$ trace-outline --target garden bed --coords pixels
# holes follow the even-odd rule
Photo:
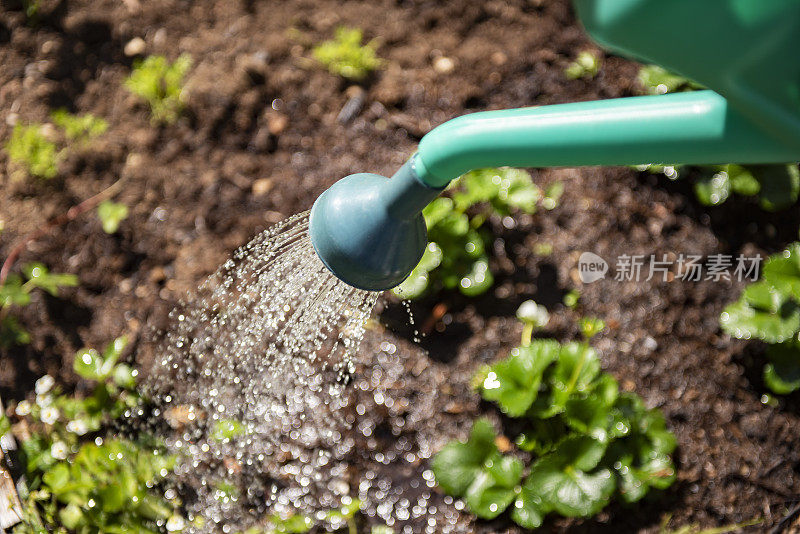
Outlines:
[[[48,372],[64,385],[82,387],[72,370],[72,355],[83,346],[98,347],[126,332],[133,339],[131,356],[146,325],[164,325],[167,312],[236,248],[273,223],[310,207],[317,195],[345,174],[366,171],[390,175],[412,152],[420,137],[435,125],[464,112],[637,95],[636,64],[608,55],[593,80],[568,80],[563,71],[582,49],[596,50],[574,20],[567,2],[529,1],[472,3],[388,2],[118,1],[41,1],[39,24],[29,26],[20,7],[8,1],[0,14],[0,139],[8,139],[14,121],[47,121],[50,110],[61,107],[106,118],[109,129],[92,147],[69,154],[53,180],[2,181],[0,257],[5,257],[18,239],[125,176],[124,187],[116,198],[131,208],[116,234],[105,234],[94,212],[80,216],[32,244],[20,258],[79,276],[79,286],[57,298],[40,293],[18,315],[31,334],[31,344],[1,352],[0,389],[4,400],[23,399],[39,376]],[[762,348],[723,335],[718,325],[721,308],[735,300],[744,284],[734,281],[617,282],[612,278],[582,285],[576,271],[579,254],[589,250],[609,260],[622,255],[769,254],[796,239],[800,216],[796,207],[778,215],[764,214],[752,200],[736,198],[716,208],[701,207],[685,184],[625,168],[531,170],[536,184],[565,183],[558,207],[519,217],[511,229],[493,218],[495,287],[476,299],[448,291],[413,303],[416,324],[427,332],[420,349],[402,339],[414,337],[403,307],[388,296],[381,305],[384,328],[370,329],[360,351],[357,378],[367,376],[382,343],[397,345],[391,365],[406,369],[401,382],[388,388],[395,399],[425,397],[400,437],[411,440],[464,437],[476,416],[487,413],[499,423],[499,413],[469,388],[476,368],[505,354],[518,341],[521,328],[513,315],[521,302],[531,298],[548,307],[553,318],[544,333],[565,341],[576,337],[579,316],[600,316],[609,327],[592,341],[623,390],[638,392],[650,407],[661,407],[678,439],[678,483],[628,510],[616,504],[589,520],[549,520],[553,531],[655,532],[666,516],[672,525],[719,526],[764,517],[752,531],[767,531],[778,523],[800,496],[800,397],[768,398],[761,378]],[[149,122],[145,107],[122,86],[134,59],[123,50],[135,36],[144,39],[146,54],[190,54],[194,63],[186,81],[187,112],[175,125],[156,127]],[[310,47],[330,37],[339,24],[364,28],[368,38],[379,37],[378,53],[387,63],[363,82],[364,95],[312,61]],[[505,533],[514,527],[502,516],[495,522],[462,523],[467,530]],[[573,288],[582,293],[576,310],[563,306],[562,297]],[[353,99],[364,99],[355,113],[341,111]],[[354,478],[371,464],[354,459]],[[367,412],[378,427],[389,415]]]

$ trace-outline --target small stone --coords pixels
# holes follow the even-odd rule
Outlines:
[[[253,182],[251,189],[253,194],[256,196],[262,196],[268,193],[272,188],[274,184],[270,178],[262,178]]]
[[[13,126],[18,122],[19,118],[19,114],[13,112],[8,114],[7,113],[5,121],[8,126]]]
[[[139,37],[135,37],[126,44],[124,48],[124,54],[129,57],[143,54],[146,48],[146,44],[144,40]]]
[[[273,135],[278,136],[285,130],[288,125],[288,116],[278,113],[270,114],[267,120],[267,124],[269,132]]]
[[[490,59],[493,64],[499,66],[504,64],[507,62],[508,58],[506,54],[498,51],[492,54]]]
[[[433,63],[434,70],[442,74],[446,74],[450,73],[454,70],[455,66],[455,62],[450,58],[445,56],[441,56],[436,58]]]

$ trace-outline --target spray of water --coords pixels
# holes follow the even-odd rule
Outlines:
[[[437,524],[432,518],[438,515],[431,473],[418,467],[431,453],[433,442],[444,439],[435,424],[426,422],[436,400],[437,383],[425,383],[418,399],[393,398],[385,384],[401,383],[407,370],[397,358],[394,345],[382,342],[379,353],[360,363],[360,375],[354,375],[354,359],[378,294],[359,290],[336,279],[321,262],[310,244],[307,212],[277,224],[241,249],[170,314],[169,324],[146,345],[154,365],[146,373],[144,388],[150,405],[131,417],[162,439],[168,450],[182,458],[165,494],[180,501],[189,521],[188,532],[241,532],[252,526],[263,526],[266,518],[301,514],[318,522],[326,520],[326,512],[359,498],[363,514],[387,525],[407,523],[403,531],[449,532],[460,519],[450,500],[437,505],[446,508],[447,524]],[[415,440],[394,438],[413,426],[420,429]],[[378,439],[376,425],[390,423],[391,433]],[[353,464],[361,465],[362,473],[354,475]]]

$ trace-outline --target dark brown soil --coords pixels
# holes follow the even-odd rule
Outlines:
[[[317,195],[336,180],[355,171],[391,174],[413,151],[418,138],[436,124],[470,111],[636,95],[636,64],[607,55],[597,78],[568,81],[562,70],[583,49],[595,49],[574,20],[567,2],[535,0],[473,2],[412,0],[371,2],[218,0],[102,1],[42,0],[40,21],[27,25],[20,1],[8,0],[0,12],[0,139],[8,139],[14,121],[46,121],[49,111],[61,106],[107,118],[110,130],[90,148],[71,153],[53,181],[14,181],[2,174],[0,257],[5,257],[18,239],[124,176],[127,181],[117,199],[132,208],[117,234],[105,235],[95,214],[89,212],[30,245],[19,262],[42,261],[53,270],[78,274],[81,285],[56,298],[40,294],[18,315],[33,337],[31,345],[3,352],[0,358],[0,393],[7,398],[23,398],[39,375],[50,373],[73,385],[72,354],[83,345],[98,346],[125,332],[135,337],[145,323],[158,319],[220,264],[231,251],[274,222],[309,207]],[[594,341],[607,370],[652,405],[662,408],[678,438],[679,481],[671,489],[633,508],[612,506],[591,520],[549,522],[549,531],[653,532],[666,516],[672,527],[690,524],[711,527],[764,517],[752,531],[769,531],[800,498],[800,397],[762,403],[761,347],[732,340],[718,329],[718,314],[741,290],[740,282],[615,282],[612,278],[582,286],[576,271],[577,257],[586,250],[611,260],[622,254],[766,254],[796,238],[800,215],[797,206],[779,215],[764,214],[753,202],[735,199],[716,209],[700,208],[686,185],[625,169],[532,170],[537,183],[565,182],[566,190],[558,209],[521,218],[510,231],[494,220],[496,285],[489,294],[474,300],[446,293],[414,304],[416,322],[431,330],[422,343],[427,353],[395,340],[409,374],[395,394],[413,399],[418,388],[438,388],[416,412],[418,423],[448,436],[463,436],[478,413],[498,414],[469,390],[468,382],[476,367],[503,355],[519,338],[514,310],[530,297],[550,308],[553,319],[544,335],[574,339],[580,315],[601,316],[610,327]],[[189,110],[177,124],[160,128],[150,125],[145,108],[121,85],[133,62],[122,50],[134,36],[145,39],[147,54],[192,54],[194,64],[186,85]],[[337,119],[348,98],[348,84],[319,68],[310,57],[310,46],[327,38],[339,24],[364,27],[368,38],[378,37],[386,67],[365,82],[365,105],[347,122]],[[361,353],[366,366],[382,341],[412,336],[401,307],[387,299],[381,319],[390,329],[370,331]],[[570,311],[561,304],[562,294],[575,287],[582,293],[579,308]],[[514,531],[505,520],[474,524],[475,531]],[[441,74],[432,66],[439,55],[455,60],[454,71]],[[446,305],[447,314],[439,321],[428,321],[435,304]],[[536,244],[551,244],[553,253],[542,257],[532,253]],[[0,168],[7,168],[7,155],[1,152]],[[409,424],[408,439],[419,430]]]

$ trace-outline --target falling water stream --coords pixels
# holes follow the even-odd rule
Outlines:
[[[351,463],[361,444],[353,433],[362,437],[372,431],[361,426],[357,416],[366,410],[364,404],[355,405],[352,380],[354,357],[379,294],[353,288],[333,276],[315,254],[308,233],[309,218],[307,211],[281,222],[240,249],[199,287],[195,295],[172,311],[168,327],[153,339],[154,363],[143,386],[152,406],[138,414],[181,460],[165,491],[168,498],[180,498],[189,520],[188,529],[200,532],[240,532],[253,525],[263,525],[266,516],[300,513],[321,521],[327,510],[336,509],[355,497],[362,501],[362,509],[389,525],[414,515],[425,520],[433,480],[429,470],[418,475],[424,490],[413,503],[395,491],[390,507],[386,509],[391,484],[369,470],[361,480],[352,480]],[[397,451],[376,452],[371,457],[378,467],[392,459],[407,460],[430,456],[401,442]],[[449,531],[428,520],[428,532]],[[383,356],[394,353],[394,345],[381,345]]]

